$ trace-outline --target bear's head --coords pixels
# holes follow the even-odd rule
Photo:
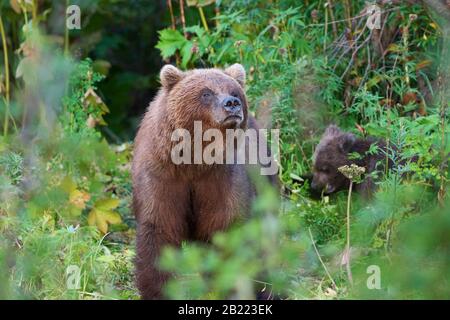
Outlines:
[[[194,121],[201,121],[204,130],[211,128],[224,129],[229,129],[246,128],[248,114],[246,97],[244,92],[244,88],[246,75],[245,70],[241,64],[235,64],[223,70],[217,69],[196,69],[184,72],[171,65],[167,65],[162,68],[160,75],[161,82],[163,90],[166,94],[167,100],[168,116],[175,127],[189,130],[193,127]]]
[[[322,138],[315,151],[313,158],[313,177],[311,185],[311,188],[317,192],[322,192],[328,194],[348,188],[349,184],[349,180],[341,173],[339,172],[338,168],[345,165],[350,165],[351,161],[349,158],[349,154],[356,141],[356,137],[350,133],[342,132],[336,125],[330,125],[326,130]]]

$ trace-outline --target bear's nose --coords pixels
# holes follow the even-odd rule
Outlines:
[[[239,112],[242,106],[241,100],[239,98],[230,96],[224,99],[222,104],[226,111],[228,111],[234,113]]]

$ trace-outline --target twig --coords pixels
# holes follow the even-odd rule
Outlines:
[[[361,45],[357,47],[353,53],[350,61],[347,67],[344,72],[341,76],[340,79],[342,80],[345,76],[346,74],[349,70],[352,65],[358,51],[370,40],[371,36],[371,33],[368,38],[366,38],[364,42]]]
[[[5,109],[4,131],[4,135],[5,137],[8,133],[9,116],[10,110],[9,111],[10,96],[10,87],[9,68],[9,64],[8,51],[5,32],[2,18],[0,15],[0,31],[1,35],[4,54],[5,76],[5,104],[6,110]]]
[[[167,6],[168,6],[171,19],[171,26],[172,30],[176,30],[176,22],[173,10],[172,0],[167,0]],[[180,65],[181,61],[180,54],[178,50],[175,54],[175,58],[177,66],[178,65]]]
[[[171,27],[174,31],[176,29],[176,25],[175,18],[173,12],[172,0],[167,0],[167,4],[168,6],[171,19]]]
[[[180,11],[182,26],[185,39],[186,37],[187,39],[186,25],[185,15],[184,6],[184,0],[180,0],[179,4],[180,6]]]
[[[361,14],[358,15],[347,19],[336,20],[332,22],[328,22],[327,24],[340,23],[347,23],[360,18],[366,17],[370,15],[367,11],[366,13],[366,9],[363,9]],[[325,23],[315,23],[305,26],[305,28],[312,27],[324,27]],[[399,7],[393,7],[393,8],[382,10],[381,13],[385,13],[398,10],[401,8]]]
[[[344,0],[344,12],[347,22],[347,27],[351,30],[352,30],[351,15],[351,8],[350,4],[348,0]]]
[[[318,250],[315,244],[312,233],[310,228],[308,228],[309,233],[313,247],[318,258],[323,267],[335,290],[338,290],[338,288],[334,280],[328,270],[322,259]]]
[[[369,16],[369,14],[364,11],[366,10],[363,10],[364,13],[351,18],[349,19],[352,20],[356,20],[363,17]],[[310,27],[323,27],[325,26],[325,23],[313,23],[315,24],[310,24],[306,26],[305,27],[305,28]],[[331,24],[336,23],[334,24],[341,23],[346,23],[347,21],[347,19],[342,19],[340,20],[336,20],[332,22],[327,22],[326,24]]]
[[[367,64],[365,70],[364,75],[356,91],[354,92],[359,92],[363,85],[364,85],[369,73],[369,71],[371,67],[372,61],[371,62],[370,46],[367,46]],[[354,95],[351,99],[350,104],[351,105],[352,105],[355,99],[355,97]]]
[[[328,7],[329,13],[331,20],[332,28],[334,37],[337,38],[338,34],[337,25],[335,22],[335,18],[333,10],[334,5],[332,1],[333,0],[328,0]]]
[[[343,32],[339,38],[339,39],[334,42],[335,43],[334,47],[346,47],[347,49],[347,51],[343,54],[345,55],[351,48],[351,46],[344,45],[349,41],[347,41],[345,32]],[[364,20],[365,19],[360,19],[355,29],[355,30],[359,30]],[[337,49],[339,50],[335,50],[332,54],[331,60],[333,60],[339,52],[341,50]],[[341,56],[339,59],[340,59],[343,57]],[[357,42],[357,40],[353,41],[356,42]]]
[[[360,33],[357,38],[353,40],[352,38],[351,42],[351,46],[350,44],[347,49],[340,55],[333,69],[334,72],[335,70],[338,65],[340,61],[358,42],[361,37],[362,37],[367,26],[365,25],[363,29]],[[371,34],[370,32],[369,36],[363,43],[363,44],[368,41],[366,40],[371,38]],[[354,50],[353,55],[355,52]],[[347,39],[346,41],[348,41]]]

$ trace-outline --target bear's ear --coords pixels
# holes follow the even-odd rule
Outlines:
[[[346,154],[350,152],[356,141],[356,137],[351,133],[345,133],[341,135],[339,139],[339,147],[342,152]]]
[[[342,131],[336,125],[332,124],[333,125],[329,125],[325,131],[324,136],[332,137],[336,137],[340,135],[341,135]]]
[[[233,78],[243,87],[245,86],[246,76],[246,72],[244,68],[241,64],[236,63],[232,65],[224,70],[225,73]]]
[[[169,90],[184,77],[184,73],[180,70],[173,66],[174,65],[167,64],[161,69],[160,76],[160,80],[163,87]]]

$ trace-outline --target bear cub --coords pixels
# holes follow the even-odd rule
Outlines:
[[[375,184],[370,174],[377,170],[383,170],[386,158],[386,146],[382,141],[371,138],[358,138],[351,133],[343,132],[335,125],[329,125],[316,148],[313,158],[313,172],[311,184],[312,190],[317,193],[329,194],[348,189],[350,181],[343,174],[339,172],[338,168],[345,165],[351,165],[352,163],[365,168],[365,178],[361,183],[355,184],[355,190],[369,197],[375,188]],[[368,151],[374,143],[378,147],[374,153]],[[388,167],[392,168],[392,162],[389,158]],[[360,155],[352,158],[352,154]]]
[[[178,142],[172,141],[172,134],[177,128],[193,133],[196,120],[201,122],[203,130],[213,129],[224,132],[228,129],[257,129],[256,121],[248,112],[246,97],[244,90],[246,74],[244,68],[238,63],[224,70],[216,69],[197,69],[184,72],[171,65],[164,66],[160,73],[161,89],[149,107],[143,119],[135,140],[132,168],[133,192],[133,210],[137,221],[136,258],[135,262],[137,286],[143,299],[163,298],[162,289],[170,274],[159,270],[157,263],[162,247],[169,245],[179,248],[183,240],[192,240],[208,242],[216,232],[226,230],[234,221],[249,214],[252,200],[255,196],[255,189],[246,165],[237,163],[228,164],[177,164],[172,161],[171,153]],[[269,180],[276,181],[276,173]]]

